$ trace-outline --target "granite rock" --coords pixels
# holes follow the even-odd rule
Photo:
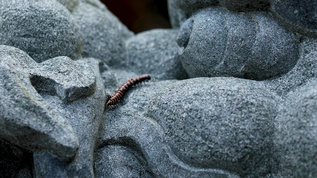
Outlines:
[[[228,10],[237,11],[241,11],[245,12],[252,11],[261,11],[266,10],[268,9],[270,4],[269,1],[270,0],[219,0],[220,5],[228,9]]]
[[[79,0],[57,0],[57,1],[67,8],[70,12],[74,11],[74,9],[78,6],[79,2]]]
[[[67,103],[84,98],[91,95],[95,93],[96,87],[96,76],[91,74],[95,73],[94,72],[89,61],[87,60],[79,60],[75,62],[68,57],[62,56],[64,57],[57,57],[43,62],[39,64],[39,69],[35,69],[31,74],[30,80],[32,84],[37,91],[39,93],[58,96],[63,102]]]
[[[191,1],[187,0],[188,1],[180,0],[168,0],[168,5],[169,15],[172,27],[174,28],[178,28],[189,18],[200,10],[216,6],[225,8],[231,11],[243,12],[258,11],[267,11],[270,6],[269,0],[220,0],[216,1],[194,0]]]
[[[263,85],[260,82],[242,79],[230,78],[197,78],[175,82],[169,85],[155,94],[150,100],[145,110],[145,116],[150,118],[157,122],[162,128],[164,132],[166,141],[171,148],[172,152],[183,162],[193,167],[206,168],[215,168],[237,173],[241,176],[263,176],[269,174],[273,165],[272,154],[274,128],[273,121],[277,114],[277,108],[280,98],[275,94],[271,92]]]
[[[293,68],[298,59],[298,51],[297,38],[282,27],[271,18],[270,15],[264,12],[257,12],[244,15],[230,12],[219,8],[204,9],[183,23],[180,34],[178,39],[178,43],[180,47],[180,56],[183,66],[190,77],[205,77],[228,76],[259,80],[264,80],[269,78],[276,77],[287,72]]]
[[[49,105],[34,88],[30,80],[32,71],[39,66],[35,61],[22,51],[16,48],[2,45],[0,48],[0,103],[0,128],[1,132],[0,136],[5,139],[28,150],[35,151],[44,149],[50,151],[64,159],[69,160],[73,158],[77,152],[78,146],[78,140],[71,126],[65,117],[54,108]]]
[[[228,10],[237,11],[247,12],[250,11],[263,11],[268,9],[270,5],[269,0],[219,0],[221,6],[222,6],[228,9]]]
[[[270,10],[275,17],[279,20],[279,22],[292,31],[297,32],[305,36],[309,36],[312,37],[317,38],[317,1],[313,0],[304,0],[306,1],[298,0],[270,0],[271,2],[271,8]]]
[[[188,17],[186,13],[178,7],[175,1],[176,0],[168,0],[168,11],[171,24],[173,28],[179,28],[181,25]]]
[[[111,118],[115,118],[119,119],[121,117],[141,117],[149,101],[149,98],[157,92],[161,90],[164,85],[175,82],[174,80],[167,80],[163,82],[156,82],[155,77],[148,81],[150,82],[143,83],[138,86],[132,87],[129,91],[125,93],[124,97],[115,105],[113,109],[112,108],[108,109],[106,115],[107,119]],[[128,81],[129,79],[138,77],[138,75],[134,73],[123,70],[108,70],[103,72],[102,75],[105,85],[106,90],[109,95],[113,95],[118,89],[122,85]],[[154,86],[154,82],[157,83],[156,86]]]
[[[117,145],[109,145],[102,148],[96,153],[95,159],[95,163],[96,177],[150,177],[148,178],[155,176],[151,172],[147,167],[146,158],[142,157],[142,153],[138,153],[135,149],[128,147],[134,142],[132,141],[129,142],[129,138],[125,139],[128,141],[124,141],[124,137],[121,140],[122,143]],[[124,146],[127,144],[128,146]]]
[[[99,0],[78,0],[83,3],[89,4],[103,11],[109,11],[105,5]]]
[[[273,153],[271,149],[273,145],[272,137],[274,132],[273,120],[277,114],[277,106],[281,99],[276,95],[268,90],[262,82],[241,79],[227,78],[198,78],[180,81],[171,80],[159,81],[151,80],[147,83],[129,90],[113,109],[107,110],[105,127],[101,143],[98,148],[95,166],[99,176],[121,175],[121,172],[105,165],[112,164],[116,167],[127,164],[126,159],[139,160],[132,169],[142,174],[148,173],[156,176],[179,177],[194,177],[226,174],[228,176],[244,175],[263,176],[269,174],[275,163],[272,157]],[[134,74],[113,70],[103,72],[102,76],[109,75],[108,79],[104,77],[107,84],[106,88],[113,88],[107,93],[114,93],[118,87]],[[110,154],[110,149],[116,152]]]
[[[279,175],[283,177],[317,177],[317,157],[316,153],[317,147],[317,137],[316,139],[317,131],[317,82],[316,78],[311,80],[304,85],[291,92],[287,95],[285,103],[281,104],[280,110],[276,120],[276,124],[275,124],[277,131],[274,138],[278,153],[280,164],[279,171]]]
[[[317,177],[316,155],[317,65],[317,41],[310,37],[315,37],[315,2],[311,0],[306,1],[290,0],[240,0],[169,0],[170,17],[174,28],[182,29],[148,31],[135,36],[98,0],[20,0],[20,1],[0,1],[0,44],[7,44],[12,46],[0,46],[0,151],[3,155],[0,160],[0,175],[19,177],[286,177]],[[105,107],[105,93],[112,94],[125,82],[147,72],[153,78],[148,82],[132,87],[114,107]],[[173,80],[185,78],[183,67],[193,79]],[[84,57],[95,57],[81,59],[82,49]],[[271,3],[270,12],[265,12]]]
[[[1,137],[9,141],[33,152],[34,167],[36,176],[41,177],[54,177],[62,175],[66,175],[72,177],[77,176],[94,177],[93,164],[93,156],[96,140],[98,136],[99,128],[103,114],[105,102],[105,93],[102,80],[99,71],[99,61],[92,59],[83,59],[74,61],[67,57],[56,57],[38,64],[24,52],[16,48],[7,46],[0,46],[0,67],[1,71],[0,98],[1,105],[0,110],[0,123]]]
[[[202,169],[188,166],[177,159],[166,144],[162,129],[157,123],[150,119],[145,118],[122,117],[114,119],[112,118],[107,120],[108,123],[103,134],[102,141],[96,153],[96,160],[95,164],[96,174],[97,177],[140,177],[214,177],[239,177],[235,174],[217,169]]]
[[[204,8],[210,7],[218,5],[218,0],[174,0],[176,5],[187,14],[190,15],[194,13],[198,10]]]
[[[280,77],[270,80],[263,81],[267,86],[271,88],[271,90],[275,92],[283,97],[300,86],[305,84],[308,81],[312,79],[317,78],[317,40],[308,38],[303,38],[302,42],[300,43],[299,54],[299,59],[297,63],[293,69],[284,75]]]
[[[106,63],[111,66],[116,65],[120,65],[125,58],[125,41],[134,34],[128,30],[115,16],[106,9],[103,10],[88,3],[81,2],[76,9],[72,14],[74,18],[78,24],[84,40],[83,57],[90,57],[98,59]]]
[[[63,6],[55,0],[25,1],[27,0],[18,1],[0,1],[0,44],[12,46],[19,48],[29,54],[32,58],[38,62],[41,62],[53,57],[62,56],[67,56],[73,59],[77,59],[81,57],[82,39],[78,26],[73,19],[69,11]]]
[[[69,177],[94,177],[93,160],[94,162],[94,150],[102,121],[105,104],[105,92],[102,80],[99,71],[99,61],[92,58],[87,58],[76,61],[76,65],[70,65],[67,67],[81,72],[82,79],[85,79],[85,77],[94,76],[95,80],[95,88],[93,93],[89,95],[90,91],[79,90],[88,94],[84,95],[69,103],[66,103],[61,100],[60,97],[43,92],[41,97],[45,98],[51,107],[56,108],[70,123],[79,141],[79,148],[75,159],[71,162],[66,162],[48,152],[39,151],[34,153],[33,157],[37,176],[50,177],[57,177],[60,175],[66,175]],[[73,81],[68,81],[70,82],[77,83],[78,88],[81,88],[82,84],[80,79],[79,81],[77,77],[72,77]],[[90,72],[88,73],[84,72],[86,68]],[[55,65],[60,65],[57,61]],[[49,68],[54,69],[54,66]],[[69,77],[62,77],[66,79]]]
[[[176,30],[154,30],[141,33],[127,40],[126,45],[126,49],[127,57],[124,64],[126,65],[127,70],[132,70],[140,75],[145,74],[149,74],[155,76],[156,79],[183,79],[187,77],[186,73],[182,66],[177,54],[178,46],[176,42],[178,31]]]
[[[33,167],[34,165],[34,175],[37,177],[67,177],[68,175],[66,170],[67,164],[67,163],[63,161],[55,155],[48,152],[35,152],[33,155],[34,162]]]

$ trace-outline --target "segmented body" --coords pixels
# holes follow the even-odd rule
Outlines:
[[[123,99],[124,94],[133,86],[144,81],[149,80],[152,78],[148,75],[143,75],[136,78],[130,79],[129,80],[129,81],[122,85],[112,97],[107,101],[106,105],[115,105],[122,97]]]

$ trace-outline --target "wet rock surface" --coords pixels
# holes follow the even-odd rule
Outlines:
[[[0,159],[0,175],[19,177],[302,177],[317,177],[316,148],[316,106],[317,42],[314,38],[315,1],[222,0],[216,1],[194,0],[169,0],[169,12],[174,29],[154,30],[134,35],[98,0],[72,0],[24,1],[1,1],[0,6],[0,151],[3,155]],[[151,81],[130,87],[115,106],[105,106],[106,98],[114,94],[121,85],[143,74],[151,74]]]

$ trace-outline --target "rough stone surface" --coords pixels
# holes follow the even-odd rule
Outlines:
[[[177,54],[178,46],[176,42],[178,31],[176,30],[153,30],[147,32],[141,33],[129,39],[126,43],[127,57],[124,64],[125,64],[127,68],[139,74],[149,74],[154,77],[158,79],[183,79],[187,77],[187,75],[179,59]]]
[[[252,13],[247,15],[232,13],[228,11],[217,8],[213,9],[208,9],[201,11],[186,21],[182,26],[178,41],[179,46],[181,47],[180,56],[183,66],[190,77],[204,77],[227,76],[231,76],[251,79],[262,80],[278,76],[291,70],[298,60],[298,49],[296,37],[288,32],[278,24],[266,13]]]
[[[81,2],[89,4],[103,11],[108,11],[107,7],[99,0],[78,0]]]
[[[261,11],[266,10],[268,9],[270,4],[269,5],[269,0],[219,0],[221,6],[222,6],[228,9],[228,10],[237,11],[241,11],[245,12],[252,11]]]
[[[317,177],[317,157],[316,153],[317,147],[317,137],[316,139],[317,131],[317,80],[315,79],[293,91],[288,94],[284,105],[282,105],[275,125],[277,129],[275,140],[280,158],[280,163],[279,174],[283,177],[288,177],[292,174],[292,177]]]
[[[118,103],[114,109],[110,109],[106,114],[106,118],[115,118],[119,119],[121,116],[130,117],[141,117],[149,101],[149,98],[168,84],[175,82],[174,80],[169,80],[156,84],[159,86],[153,86],[156,80],[153,78],[148,82],[144,83],[139,86],[132,87]],[[134,78],[139,76],[134,73],[121,70],[108,70],[101,73],[104,80],[106,90],[108,94],[113,95],[122,84],[126,83],[129,79]]]
[[[96,171],[96,177],[149,177],[149,178],[154,176],[147,167],[146,159],[142,155],[132,148],[124,145],[134,144],[132,139],[129,143],[129,138],[127,138],[126,141],[124,139],[120,140],[124,146],[117,145],[113,146],[109,145],[97,152],[95,165]]]
[[[73,16],[79,25],[84,41],[84,46],[83,57],[89,57],[96,58],[112,66],[115,65],[121,65],[121,63],[125,58],[125,40],[126,40],[133,35],[117,18],[107,10],[102,10],[90,4],[86,3],[80,3],[77,9],[73,12]]]
[[[95,75],[92,75],[93,73],[90,62],[87,60],[80,60],[75,63],[74,61],[67,57],[58,57],[45,61],[40,64],[40,69],[36,69],[32,72],[30,80],[35,89],[40,93],[52,95],[57,95],[63,102],[68,103],[91,95],[95,92],[96,88],[96,79]]]
[[[135,36],[98,0],[10,0],[0,2],[0,44],[8,44],[12,46],[0,46],[0,155],[0,176],[15,177],[184,177],[317,177],[316,151],[317,109],[317,43],[315,39],[316,3],[312,0],[303,1],[295,0],[211,0],[169,0],[170,17],[174,28],[182,29],[148,31]],[[144,73],[149,73],[152,79],[148,82],[133,86],[114,107],[105,106],[106,98],[115,93],[122,84]],[[194,79],[178,80],[181,64]],[[256,79],[263,81],[248,80],[240,78]],[[93,58],[81,58],[82,51],[84,56]]]
[[[273,120],[277,114],[277,106],[280,100],[278,96],[266,89],[261,82],[230,78],[199,78],[190,80],[176,81],[171,80],[163,81],[151,80],[147,83],[129,90],[115,108],[107,111],[106,117],[107,119],[100,148],[96,157],[96,170],[99,175],[121,175],[119,171],[114,171],[112,167],[108,169],[104,166],[113,160],[114,167],[126,163],[125,159],[147,160],[147,162],[139,162],[132,169],[141,173],[150,172],[159,177],[163,175],[186,177],[202,175],[208,176],[215,175],[217,171],[224,170],[237,173],[241,175],[265,175],[270,173],[271,169],[277,163],[272,158],[273,153],[271,149],[273,145],[272,137],[274,132]],[[111,70],[103,73],[107,88],[114,88],[107,93],[113,94],[118,87],[134,74]],[[112,149],[117,153],[106,154]],[[233,176],[236,174],[228,174]]]
[[[78,26],[71,17],[71,15],[67,9],[55,0],[28,1],[24,0],[20,1],[15,0],[13,1],[0,1],[0,44],[12,46],[16,47],[28,53],[32,58],[38,62],[41,62],[53,57],[62,56],[68,56],[75,60],[81,56],[82,38]]]
[[[102,141],[96,156],[95,170],[96,168],[96,176],[105,177],[120,176],[125,177],[138,175],[142,177],[237,177],[237,175],[216,169],[201,169],[188,166],[177,159],[166,144],[165,138],[159,125],[151,120],[144,118],[135,118],[131,117],[125,118],[120,117],[115,119],[114,118],[108,119],[109,125],[108,123]],[[136,164],[131,164],[133,162]]]
[[[210,7],[218,5],[218,0],[174,0],[176,5],[181,9],[187,14],[192,14],[196,11],[203,8]]]
[[[54,108],[49,105],[37,92],[30,81],[31,74],[33,69],[40,66],[25,53],[17,48],[6,46],[0,46],[0,104],[0,128],[1,132],[0,136],[15,144],[27,149],[34,151],[41,149],[45,149],[54,153],[65,159],[70,159],[74,157],[78,148],[78,140],[72,128],[66,118]]]
[[[314,78],[317,78],[317,40],[313,39],[305,38],[301,44],[300,45],[300,49],[299,51],[300,57],[297,63],[293,69],[289,72],[281,77],[270,80],[262,81],[271,88],[271,90],[275,92],[283,97],[288,94],[288,92],[294,90],[300,86],[305,84],[308,81]]]
[[[272,153],[271,148],[273,144],[272,138],[274,131],[273,121],[277,114],[277,109],[279,97],[268,90],[258,82],[248,80],[229,78],[198,78],[196,79],[186,80],[174,83],[156,93],[151,99],[145,112],[145,116],[149,117],[156,121],[163,129],[168,144],[171,148],[174,154],[185,163],[194,167],[207,168],[217,168],[230,171],[235,172],[242,176],[252,175],[259,176],[263,176],[271,172],[270,164]]]
[[[99,127],[102,122],[103,114],[105,103],[105,93],[101,77],[99,71],[99,61],[91,58],[90,58],[80,60],[75,62],[79,65],[83,65],[78,70],[87,76],[95,76],[96,80],[96,88],[93,94],[88,96],[79,98],[73,102],[65,104],[60,98],[46,93],[42,93],[43,97],[49,102],[50,106],[56,108],[63,116],[69,120],[79,141],[79,148],[75,159],[71,162],[66,164],[64,161],[53,155],[47,152],[36,152],[33,157],[35,164],[38,177],[57,177],[65,174],[69,177],[94,177],[93,163],[94,159],[93,155],[97,137],[98,137]],[[83,68],[87,67],[90,66],[92,72],[88,74],[83,71]],[[77,83],[79,87],[81,84],[76,82],[75,76],[72,82]],[[48,171],[49,167],[53,171]],[[73,68],[70,65],[69,68]],[[84,91],[88,93],[90,92]]]
[[[94,177],[93,164],[93,156],[96,139],[98,134],[105,103],[105,93],[102,80],[99,73],[99,61],[92,59],[85,59],[73,61],[66,57],[59,57],[48,60],[39,64],[34,61],[25,53],[15,48],[6,46],[1,46],[0,51],[0,67],[1,71],[0,98],[1,105],[0,110],[0,126],[1,134],[0,136],[17,145],[35,152],[33,157],[36,177],[54,177],[65,174],[71,177],[75,176]],[[65,162],[65,159],[73,161],[69,163]],[[56,169],[60,171],[52,171]]]
[[[279,21],[282,24],[289,29],[295,32],[297,32],[305,36],[310,36],[316,38],[317,38],[317,1],[313,0],[304,0],[306,1],[298,0],[271,0],[271,11],[274,15]]]
[[[238,175],[217,169],[203,169],[190,166],[184,163],[177,158],[166,143],[165,137],[161,127],[153,119],[144,118],[144,113],[146,108],[149,104],[150,98],[167,86],[176,82],[173,80],[161,81],[150,80],[149,82],[137,87],[133,88],[126,93],[124,98],[120,100],[116,107],[106,111],[106,115],[107,121],[105,122],[103,134],[99,148],[96,152],[96,161],[95,163],[96,175],[108,177],[115,176],[130,176],[129,172],[121,171],[120,170],[129,170],[133,175],[140,174],[144,176],[151,175],[159,177],[199,177],[203,176],[210,177],[220,176],[229,177],[235,177]],[[102,75],[104,77],[107,89],[112,88],[108,93],[114,93],[116,89],[130,77],[135,75],[135,74],[117,70],[105,71]],[[126,166],[128,160],[136,160],[137,163],[132,166]],[[105,166],[110,164],[115,167]],[[121,166],[119,170],[114,168]],[[110,150],[114,151],[109,154]]]
[[[179,28],[180,26],[188,17],[184,11],[179,8],[178,7],[175,1],[176,0],[168,0],[168,9],[170,21],[173,28]]]
[[[33,154],[35,173],[36,177],[67,177],[67,170],[66,172],[67,163],[66,163],[61,160],[56,156],[53,154],[46,152],[37,152]]]
[[[79,0],[57,0],[57,1],[67,8],[71,13],[78,5],[79,3]]]

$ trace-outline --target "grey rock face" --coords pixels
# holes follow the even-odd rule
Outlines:
[[[149,177],[149,178],[154,176],[147,166],[145,157],[144,159],[137,151],[139,150],[134,150],[128,146],[118,146],[120,145],[113,146],[109,145],[102,149],[97,152],[95,165],[96,171],[96,177]],[[132,139],[129,143],[129,139],[127,136],[126,140],[122,139],[123,144],[129,145],[134,143]]]
[[[300,45],[300,52],[299,50],[300,57],[297,63],[293,69],[291,71],[284,75],[276,79],[263,81],[267,85],[271,88],[271,90],[284,97],[291,91],[296,89],[298,87],[305,84],[308,81],[314,78],[317,78],[317,40],[313,39],[305,38],[301,44]]]
[[[181,9],[187,14],[193,14],[196,10],[200,9],[217,5],[219,3],[218,0],[174,0],[176,5]]]
[[[150,81],[140,85],[141,86],[132,87],[118,103],[116,107],[118,109],[108,110],[106,115],[107,119],[112,118],[120,119],[121,116],[128,117],[142,117],[143,111],[144,113],[145,108],[148,104],[150,97],[163,88],[168,84],[175,82],[174,80],[168,80],[163,82],[159,82],[153,86],[154,79],[153,77]],[[108,93],[111,95],[115,93],[120,86],[125,83],[132,78],[139,77],[134,73],[121,70],[110,70],[102,73],[103,78],[105,82],[107,94]]]
[[[270,163],[272,154],[274,128],[273,121],[277,114],[277,107],[280,100],[278,96],[272,93],[263,86],[259,82],[247,80],[230,78],[198,78],[196,79],[186,80],[173,83],[158,92],[151,98],[145,113],[146,116],[156,121],[163,129],[166,141],[171,148],[173,153],[186,164],[193,167],[208,168],[215,168],[235,172],[242,176],[250,175],[257,176],[263,176],[270,173],[271,167]]]
[[[175,1],[176,0],[168,0],[168,9],[170,21],[173,28],[179,28],[182,23],[188,18],[185,12],[179,8],[178,7]]]
[[[67,177],[67,172],[66,170],[67,164],[55,155],[48,152],[36,152],[38,153],[34,153],[33,157],[34,161],[35,175],[37,177]]]
[[[281,99],[265,87],[262,82],[230,78],[199,78],[190,80],[176,81],[171,80],[155,82],[151,80],[147,83],[131,89],[117,105],[115,109],[107,111],[107,118],[102,141],[96,156],[96,172],[100,175],[106,176],[123,174],[124,172],[113,168],[129,164],[127,160],[133,160],[137,162],[134,166],[121,168],[121,170],[129,169],[131,173],[135,171],[143,175],[148,173],[159,177],[164,176],[171,177],[175,176],[188,177],[225,175],[236,176],[225,171],[234,172],[244,176],[263,176],[269,174],[276,163],[272,156],[274,152],[273,148],[274,120],[277,114],[277,107]],[[112,85],[116,85],[113,92],[128,79],[121,79],[134,75],[118,71],[112,71],[113,76],[109,78],[107,88]],[[111,168],[105,168],[108,164],[113,164]],[[112,83],[110,78],[116,78]]]
[[[221,6],[222,6],[228,9],[228,10],[237,11],[242,11],[246,12],[251,11],[257,11],[266,10],[268,9],[270,4],[269,5],[269,0],[219,0]]]
[[[99,0],[10,0],[0,2],[0,44],[8,44],[20,47],[23,51],[11,46],[0,46],[0,155],[0,175],[14,177],[196,177],[317,177],[316,145],[317,121],[317,40],[313,39],[315,32],[315,2],[311,0],[306,1],[248,0],[169,0],[170,16],[175,30],[155,30],[142,33],[134,36]],[[113,108],[105,107],[105,93],[114,94],[123,83],[146,72],[153,78],[148,82],[132,87]],[[194,80],[169,80],[186,78],[182,66]],[[80,59],[82,51],[84,56],[99,58],[102,62],[93,58]],[[270,4],[270,12],[265,12]]]
[[[118,118],[108,120],[104,135],[96,157],[95,170],[96,168],[96,176],[104,177],[123,176],[123,177],[141,175],[141,177],[237,177],[237,175],[224,171],[216,169],[202,169],[189,166],[178,160],[172,152],[166,143],[165,137],[161,128],[157,123],[150,119],[144,118],[135,118],[131,117],[125,118],[120,117]]]
[[[298,0],[282,0],[284,1],[276,0],[271,0],[271,11],[278,20],[289,29],[295,32],[301,33],[302,35],[306,36],[310,36],[316,38],[317,36],[317,2],[313,0],[304,0],[306,1]]]
[[[111,66],[116,65],[121,65],[121,63],[125,58],[125,40],[126,40],[133,35],[117,18],[107,10],[102,10],[90,4],[86,3],[80,3],[77,9],[73,12],[73,16],[76,20],[79,25],[82,35],[84,39],[84,48],[83,57],[91,57],[99,59]]]
[[[73,61],[67,57],[59,57],[48,60],[39,64],[34,61],[25,53],[15,48],[6,46],[1,46],[0,51],[0,67],[1,71],[0,98],[1,105],[0,110],[0,123],[1,137],[11,142],[34,152],[34,158],[36,176],[51,177],[55,177],[60,175],[75,176],[93,177],[94,173],[93,168],[93,156],[95,144],[102,118],[105,100],[105,93],[102,81],[99,72],[99,61],[92,59],[85,59]],[[71,163],[64,162],[71,160]]]
[[[198,13],[186,21],[182,26],[178,41],[179,46],[181,47],[180,58],[185,69],[190,77],[201,77],[230,76],[260,80],[271,78],[287,72],[295,65],[298,59],[298,50],[296,37],[292,34],[288,32],[279,25],[266,13],[252,13],[248,15],[238,14],[217,8],[203,10]]]
[[[102,122],[103,114],[105,103],[105,92],[99,70],[99,61],[91,58],[87,58],[73,62],[74,64],[67,67],[70,69],[77,70],[76,73],[81,72],[82,79],[80,80],[74,76],[70,78],[74,79],[68,83],[75,83],[79,90],[87,94],[92,93],[91,95],[83,95],[70,103],[63,102],[59,97],[51,95],[47,93],[42,93],[43,97],[49,102],[50,106],[55,108],[69,121],[73,128],[75,133],[79,140],[79,148],[75,159],[71,163],[66,163],[50,153],[44,152],[36,152],[33,157],[35,164],[38,176],[49,177],[56,177],[60,175],[66,175],[69,177],[94,177],[93,163],[94,159],[93,155],[97,137],[98,137],[99,127]],[[85,77],[92,78],[94,75],[95,87],[93,93],[88,90],[82,90],[82,81]],[[60,65],[57,61],[54,65]],[[48,169],[52,169],[52,171],[47,171]],[[57,67],[49,67],[53,69]],[[62,77],[66,79],[69,77]],[[62,64],[67,65],[67,63]],[[88,87],[86,88],[93,89]]]
[[[78,140],[74,133],[72,128],[66,118],[60,114],[57,110],[51,107],[37,92],[30,81],[32,71],[36,68],[40,68],[38,64],[30,58],[27,54],[16,48],[5,46],[0,46],[0,104],[0,123],[1,137],[6,139],[15,144],[19,145],[24,148],[34,151],[44,149],[51,151],[56,154],[65,159],[69,159],[73,158],[77,151],[78,147]]]
[[[89,4],[103,11],[108,11],[107,7],[99,0],[78,0],[83,3]]]
[[[56,0],[63,5],[71,12],[78,6],[79,2],[79,0]]]
[[[176,82],[173,80],[160,81],[150,80],[149,82],[133,88],[127,92],[122,100],[120,100],[115,109],[108,110],[106,114],[107,121],[105,125],[101,143],[96,154],[96,161],[95,163],[96,175],[106,176],[107,177],[112,175],[117,176],[121,175],[128,176],[129,173],[121,170],[130,170],[130,173],[140,174],[144,176],[149,175],[153,175],[159,177],[199,177],[204,176],[209,177],[217,176],[236,177],[236,174],[227,172],[219,169],[207,168],[201,168],[193,167],[179,160],[171,150],[168,145],[163,131],[161,126],[157,124],[154,120],[144,116],[144,112],[146,111],[150,101],[158,93],[168,86]],[[106,71],[102,74],[108,87],[115,89],[109,93],[114,93],[117,88],[129,78],[136,74],[113,70],[110,74],[114,74],[109,78],[104,76],[109,73]],[[125,165],[130,164],[126,160],[135,160],[135,165],[126,167]],[[115,167],[122,165],[119,170]],[[109,166],[110,163],[113,167]]]
[[[317,177],[317,159],[316,155],[317,145],[317,137],[316,139],[317,131],[317,80],[315,79],[302,86],[293,92],[288,93],[285,103],[281,107],[278,117],[277,117],[275,125],[277,129],[276,135],[274,139],[278,149],[278,154],[280,157],[280,165],[279,172],[281,176],[286,177],[290,176],[297,177]]]
[[[126,68],[140,74],[149,74],[154,76],[158,79],[183,79],[187,77],[187,75],[177,55],[178,47],[176,40],[178,34],[178,30],[153,30],[147,32],[141,33],[129,39],[126,43],[127,57],[125,61]]]
[[[43,0],[39,1],[0,1],[0,44],[12,46],[19,48],[28,53],[32,58],[38,62],[41,62],[53,57],[62,56],[67,56],[73,59],[78,59],[81,55],[82,39],[77,25],[71,17],[71,15],[67,9],[55,0],[46,1]]]
[[[39,64],[42,67],[33,71],[30,80],[35,89],[40,93],[51,95],[55,95],[59,97],[63,102],[68,103],[91,95],[95,92],[96,88],[96,78],[91,67],[90,63],[86,60],[80,60],[75,63],[74,61],[67,57],[56,57],[56,58],[48,60]]]

